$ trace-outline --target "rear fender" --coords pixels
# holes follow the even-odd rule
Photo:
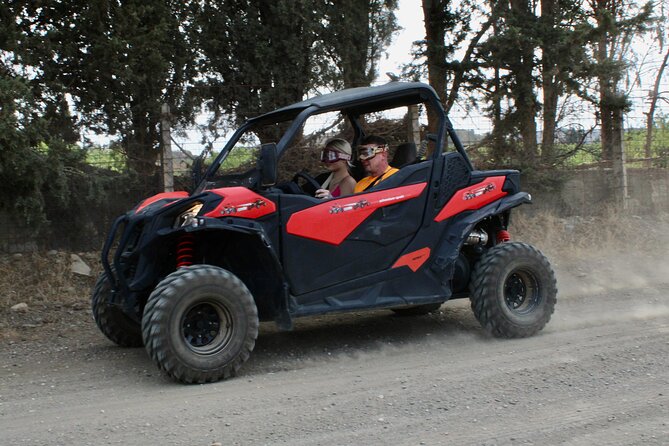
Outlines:
[[[531,203],[531,196],[525,192],[519,192],[512,195],[506,196],[477,210],[454,217],[449,220],[448,225],[444,232],[445,235],[440,242],[435,252],[432,268],[442,279],[442,285],[446,286],[453,276],[454,266],[464,242],[473,229],[482,221],[487,218],[495,216],[503,216],[509,213],[511,209],[523,204],[527,204]]]

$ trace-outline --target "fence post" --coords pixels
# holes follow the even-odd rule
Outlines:
[[[164,103],[161,108],[161,123],[162,149],[162,162],[163,184],[163,188],[164,192],[174,192],[173,158],[171,146],[170,109],[168,104]]]
[[[408,108],[408,117],[410,124],[408,127],[408,141],[414,142],[418,148],[421,142],[420,130],[419,121],[419,110],[418,105],[409,105]]]
[[[628,209],[628,183],[626,165],[626,157],[624,145],[624,139],[623,134],[624,130],[622,110],[618,109],[614,112],[613,120],[612,149],[612,171],[614,179],[614,189],[616,204],[622,206],[622,209]]]

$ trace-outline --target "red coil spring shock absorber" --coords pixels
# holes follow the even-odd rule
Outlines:
[[[507,230],[501,229],[497,232],[496,237],[497,244],[507,242],[511,240],[510,234]]]
[[[179,268],[192,265],[194,260],[195,240],[195,236],[192,234],[183,234],[180,238],[177,244],[176,261],[176,267]]]

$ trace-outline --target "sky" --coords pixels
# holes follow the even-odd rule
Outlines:
[[[379,64],[380,82],[388,80],[386,72],[400,73],[402,65],[411,62],[411,54],[412,44],[414,41],[423,39],[425,35],[422,6],[420,0],[400,0],[398,9],[396,13],[399,25],[402,29],[394,35],[393,40],[388,50],[388,56],[381,59]]]

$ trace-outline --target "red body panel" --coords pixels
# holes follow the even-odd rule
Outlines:
[[[178,191],[174,192],[168,192],[160,193],[146,199],[139,204],[134,212],[140,212],[144,208],[152,204],[161,200],[169,200],[174,201],[182,199],[188,197],[188,193],[184,191]],[[170,204],[170,202],[166,202],[165,205]]]
[[[230,216],[254,219],[276,212],[276,204],[244,187],[231,187],[226,188],[213,189],[209,191],[222,197],[224,199],[215,208],[203,216],[217,218],[219,217]]]
[[[405,201],[419,196],[426,187],[426,182],[382,191],[353,195],[338,199],[329,201],[295,213],[288,220],[286,230],[290,234],[332,244],[337,246],[366,219],[377,209]]]
[[[478,209],[508,194],[502,190],[506,176],[487,177],[481,182],[458,191],[453,196],[435,218],[435,222],[440,222],[464,211]]]
[[[403,266],[408,266],[414,273],[429,259],[431,251],[429,247],[426,247],[404,255],[399,258],[391,268],[397,268]]]

